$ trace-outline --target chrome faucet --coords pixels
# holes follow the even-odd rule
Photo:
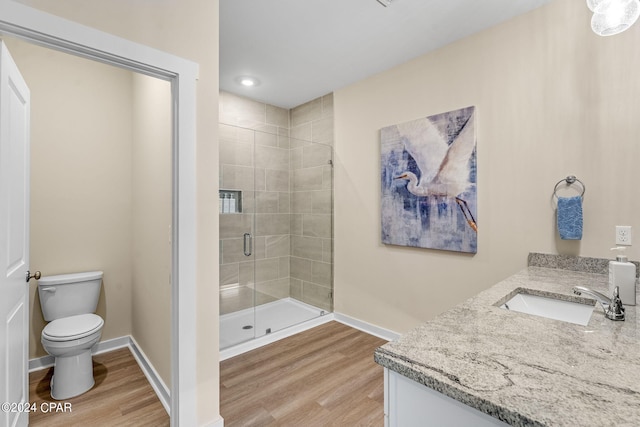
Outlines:
[[[625,310],[619,297],[619,288],[617,285],[614,289],[612,298],[610,299],[601,293],[581,286],[575,286],[573,289],[574,294],[578,295],[585,294],[595,298],[601,305],[605,313],[605,317],[611,320],[620,321],[625,320]]]

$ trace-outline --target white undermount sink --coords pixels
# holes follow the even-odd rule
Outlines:
[[[500,308],[548,318],[586,326],[594,310],[594,304],[563,300],[545,296],[532,295],[527,293],[520,292],[501,305]]]

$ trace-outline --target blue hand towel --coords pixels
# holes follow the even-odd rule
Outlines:
[[[566,240],[581,240],[582,236],[583,225],[582,198],[581,196],[576,196],[574,197],[558,197],[557,208],[557,226],[561,239]]]

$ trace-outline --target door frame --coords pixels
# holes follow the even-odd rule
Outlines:
[[[9,35],[43,46],[123,68],[171,82],[172,98],[172,246],[171,315],[171,398],[170,413],[172,426],[185,425],[197,425],[196,366],[196,193],[196,84],[198,73],[198,64],[188,60],[67,20],[9,0],[0,0],[0,35]]]

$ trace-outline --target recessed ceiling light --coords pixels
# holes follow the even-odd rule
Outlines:
[[[257,78],[250,76],[240,76],[236,78],[236,82],[245,87],[253,87],[257,86],[261,83],[260,82]]]

